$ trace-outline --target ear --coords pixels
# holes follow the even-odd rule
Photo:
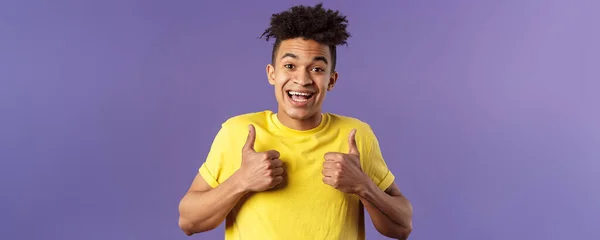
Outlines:
[[[275,85],[275,78],[274,74],[275,69],[273,65],[272,64],[268,64],[266,67],[266,72],[268,80],[270,84],[271,85]]]
[[[336,71],[337,72],[333,72],[330,76],[329,82],[327,87],[327,91],[331,91],[336,83],[338,78],[338,72]]]

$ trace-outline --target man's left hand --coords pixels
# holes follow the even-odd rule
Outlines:
[[[371,181],[363,171],[360,164],[360,156],[355,139],[356,129],[354,129],[350,132],[348,141],[349,147],[349,153],[347,154],[336,152],[329,152],[324,155],[325,161],[323,164],[323,182],[345,193],[353,194],[357,194],[366,187],[367,181]]]

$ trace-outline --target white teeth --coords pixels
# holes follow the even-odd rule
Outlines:
[[[289,91],[289,94],[293,95],[304,96],[309,96],[313,94],[309,93],[304,93],[292,91]]]
[[[304,102],[309,100],[307,99],[292,99],[292,101],[299,102]]]

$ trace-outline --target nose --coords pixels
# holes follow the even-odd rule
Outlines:
[[[295,83],[302,86],[311,85],[313,81],[312,80],[310,76],[311,75],[305,72],[302,72],[295,76],[294,81],[293,79],[294,83]]]

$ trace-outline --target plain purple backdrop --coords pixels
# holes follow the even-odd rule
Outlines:
[[[350,44],[339,49],[339,84],[326,100],[325,110],[362,119],[370,124],[380,139],[384,156],[397,177],[397,183],[415,208],[413,240],[448,239],[477,240],[512,239],[600,239],[598,228],[600,209],[600,32],[597,1],[372,1],[350,2],[325,0],[325,7],[338,9],[349,16]],[[0,177],[1,190],[0,239],[128,239],[190,239],[177,228],[177,205],[209,150],[210,144],[221,123],[233,115],[276,108],[275,97],[265,75],[265,65],[270,61],[271,43],[257,38],[268,25],[270,15],[300,3],[313,4],[317,1],[137,1],[1,1],[0,8]],[[223,225],[213,232],[197,235],[191,239],[223,239]],[[368,239],[382,239],[367,218]]]

